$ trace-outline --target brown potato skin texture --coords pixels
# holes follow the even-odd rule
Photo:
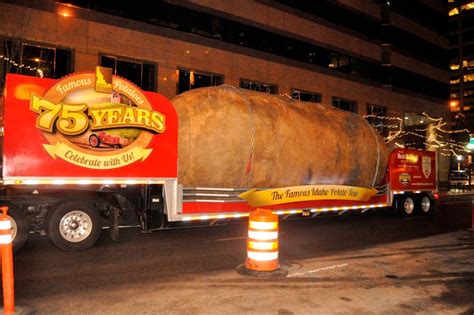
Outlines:
[[[381,136],[361,116],[326,105],[296,101],[286,96],[279,96],[246,90],[226,85],[217,87],[201,88],[182,93],[171,100],[177,110],[179,121],[178,170],[180,183],[185,187],[269,188],[313,184],[327,184],[371,187],[380,183],[385,174],[388,155],[387,149]]]

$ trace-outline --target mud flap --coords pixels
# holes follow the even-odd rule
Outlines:
[[[119,227],[121,214],[121,210],[118,208],[114,207],[110,207],[109,224],[109,228],[110,236],[113,241],[119,241]]]

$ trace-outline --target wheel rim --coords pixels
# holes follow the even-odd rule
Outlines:
[[[89,140],[90,145],[94,147],[98,146],[98,138],[95,136],[91,136]]]
[[[70,242],[80,242],[88,238],[89,235],[91,234],[93,225],[91,217],[86,213],[82,211],[78,210],[74,210],[64,215],[60,222],[59,226],[59,230],[62,237],[66,240]]]
[[[17,228],[18,230],[16,222],[12,217],[9,217],[11,224],[12,229],[11,232],[12,240],[13,242],[17,234]]]
[[[413,213],[414,207],[414,202],[412,198],[409,197],[405,199],[404,204],[404,209],[405,213],[409,215]]]
[[[421,208],[423,212],[424,213],[425,213],[429,212],[431,207],[431,203],[430,199],[426,196],[424,196],[421,201]]]

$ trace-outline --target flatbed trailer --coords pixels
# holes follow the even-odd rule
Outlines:
[[[385,179],[380,187],[370,188],[339,185],[310,185],[273,188],[181,187],[178,176],[178,117],[172,104],[160,94],[142,91],[129,81],[114,75],[107,69],[98,67],[95,72],[78,73],[56,80],[8,74],[4,99],[3,179],[0,191],[0,202],[10,208],[9,213],[12,219],[15,250],[19,250],[26,241],[30,232],[45,234],[60,249],[73,251],[86,250],[95,244],[104,228],[108,228],[113,239],[118,239],[119,227],[124,226],[138,226],[145,232],[167,229],[180,222],[184,225],[194,222],[213,224],[246,217],[252,211],[260,207],[270,209],[283,218],[292,215],[312,216],[327,212],[363,211],[376,208],[393,207],[402,215],[427,214],[433,212],[437,189],[435,152],[405,149],[395,149],[390,155]]]

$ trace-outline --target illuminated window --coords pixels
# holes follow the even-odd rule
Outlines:
[[[465,11],[469,10],[474,9],[474,2],[469,2],[471,3],[468,3],[464,5],[461,6],[462,11],[463,10],[467,10]]]
[[[238,85],[242,88],[262,92],[273,94],[277,94],[278,92],[278,86],[274,84],[268,83],[264,83],[246,79],[240,79],[240,84]]]
[[[156,91],[156,78],[157,68],[156,64],[151,63],[138,60],[131,60],[127,58],[123,58],[114,56],[110,56],[100,55],[100,65],[104,67],[113,68],[113,73],[129,80],[138,86],[142,89],[148,91]]]
[[[426,116],[418,113],[410,113],[408,112],[404,114],[404,127],[413,126],[427,125],[430,121]]]
[[[216,86],[220,85],[224,83],[224,79],[223,75],[211,73],[202,72],[200,71],[198,72],[187,69],[178,69],[179,75],[179,80],[177,90],[177,94],[179,94],[192,89],[203,87]]]
[[[8,40],[4,42],[3,74],[8,73],[14,73],[32,76],[51,78],[59,78],[71,73],[72,71],[72,54],[70,50],[58,48],[52,46],[36,45],[21,42],[20,40]]]
[[[474,74],[467,74],[469,75],[464,75],[464,82],[469,82],[474,81]]]
[[[452,9],[449,11],[449,16],[453,16],[459,14],[459,10],[457,7]]]
[[[304,90],[296,89],[291,89],[291,96],[292,98],[300,101],[309,102],[321,103],[322,99],[322,94],[314,92],[302,91]]]
[[[409,112],[404,112],[403,123],[403,129],[406,133],[403,138],[405,145],[411,148],[423,149],[427,148],[425,144],[428,136],[424,133],[420,133],[420,130],[426,129],[426,127],[431,121],[427,116],[419,113]]]
[[[450,69],[453,70],[458,70],[460,68],[459,64],[450,64]]]
[[[464,90],[464,96],[469,97],[474,95],[474,89],[470,88],[472,89],[468,89]]]
[[[467,70],[469,70],[474,69],[474,59],[470,59],[472,60],[463,60],[463,68]]]
[[[460,79],[451,79],[450,82],[451,85],[458,84],[460,83]]]
[[[456,99],[455,98],[457,99],[459,97],[459,93],[450,93],[450,98]]]

